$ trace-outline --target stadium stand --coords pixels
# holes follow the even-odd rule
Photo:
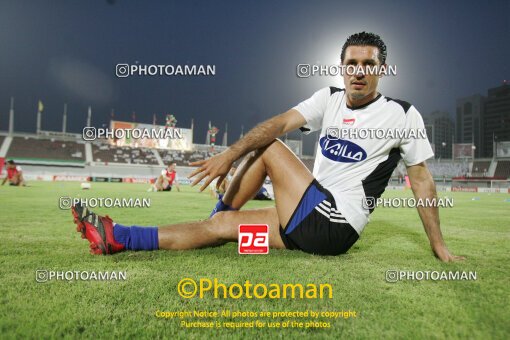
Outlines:
[[[79,143],[75,141],[58,141],[54,139],[41,139],[29,137],[14,137],[6,156],[7,158],[36,160],[42,160],[72,162],[85,162],[85,158],[84,143]]]
[[[426,163],[431,173],[434,178],[450,178],[464,175],[469,172],[469,167],[467,163],[448,161],[443,160],[441,161],[431,160]],[[398,178],[407,175],[406,167],[402,159],[398,164],[392,175],[392,178]]]
[[[119,147],[97,141],[92,142],[92,153],[94,162],[107,164],[110,163],[132,164],[147,165],[159,165],[158,161],[151,149],[143,148]]]
[[[188,182],[187,177],[193,170],[189,163],[206,159],[224,150],[226,147],[216,146],[213,151],[210,145],[200,144],[192,144],[193,150],[152,149],[143,147],[117,146],[110,144],[107,140],[83,141],[80,136],[73,136],[69,134],[60,136],[47,136],[17,133],[13,136],[12,143],[4,147],[5,157],[23,161],[24,169],[31,180],[35,179],[50,178],[57,175],[75,177],[80,176],[120,178],[142,180],[155,179],[166,165],[173,162],[177,163],[177,170],[180,182]],[[485,180],[489,176],[488,172],[494,172],[494,178],[505,179],[510,177],[510,160],[504,159],[494,163],[489,159],[480,159],[472,161],[430,160],[426,163],[437,183],[449,186],[452,182],[452,178],[458,177],[471,179],[478,177]],[[405,164],[401,160],[394,171],[389,186],[402,186],[404,182],[404,177],[407,173]],[[306,167],[313,173],[314,157],[305,155],[300,158]],[[3,134],[0,138],[1,146],[6,138]]]
[[[202,152],[211,152],[211,147],[210,145],[202,144],[194,144],[193,146],[195,151]],[[215,145],[213,154],[221,152],[227,149],[227,147],[219,145]]]
[[[501,178],[510,178],[510,160],[499,160],[494,174],[494,177]]]
[[[489,169],[491,163],[490,159],[489,161],[476,161],[476,159],[473,163],[472,167],[471,174],[474,177],[480,177],[487,176],[487,173]]]
[[[469,167],[467,163],[447,161],[438,162],[434,161],[426,162],[431,173],[434,178],[440,178],[444,177],[449,178],[463,175],[469,172]]]
[[[174,162],[179,166],[188,166],[190,162],[194,162],[208,158],[219,152],[211,152],[210,150],[194,151],[167,150],[160,149],[158,151],[164,164],[168,164]]]

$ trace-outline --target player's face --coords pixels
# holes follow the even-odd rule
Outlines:
[[[357,102],[375,94],[380,76],[375,74],[363,74],[359,72],[349,75],[348,72],[344,72],[344,81],[346,92],[351,101]],[[358,69],[362,68],[366,70],[367,65],[372,67],[377,65],[381,66],[379,59],[379,48],[372,46],[350,46],[346,48],[343,64],[344,66],[352,65]],[[350,67],[345,70],[351,70],[354,68]]]

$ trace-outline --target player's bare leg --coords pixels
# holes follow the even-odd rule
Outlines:
[[[154,250],[158,249],[175,250],[193,249],[220,245],[232,241],[237,241],[239,224],[245,223],[252,224],[267,224],[269,228],[269,246],[273,248],[285,248],[279,233],[279,220],[275,207],[242,211],[219,212],[211,218],[203,221],[175,224],[163,227],[142,227],[136,226],[126,227],[113,222],[108,216],[100,216],[80,205],[75,205],[71,209],[78,232],[82,233],[82,237],[90,242],[91,253],[107,255],[126,250]]]
[[[13,178],[12,183],[17,186],[24,186],[26,185],[22,174],[18,173]]]
[[[155,184],[156,191],[163,191],[163,189],[167,186],[168,182],[166,180],[163,175],[159,175],[159,176]]]
[[[187,249],[217,245],[232,241],[237,241],[238,224],[247,223],[268,224],[270,228],[270,247],[279,248],[285,247],[279,233],[279,224],[286,226],[291,216],[309,185],[313,181],[313,176],[299,159],[280,140],[275,140],[273,143],[249,156],[246,160],[243,169],[238,169],[240,176],[236,176],[227,191],[227,198],[236,206],[241,206],[254,196],[267,174],[272,179],[276,202],[276,208],[259,209],[255,210],[218,212],[209,220],[191,223],[178,224],[159,228],[159,242],[160,249]]]
[[[244,204],[255,196],[262,186],[267,175],[266,169],[263,161],[260,157],[266,149],[266,148],[249,153],[243,160],[237,170],[222,200],[226,204],[237,210],[241,208]]]
[[[274,191],[277,209],[281,224],[285,226],[293,213],[305,191],[313,179],[313,176],[306,167],[288,147],[281,140],[276,140],[268,146],[246,156],[241,165],[238,169],[223,198],[224,203],[229,205],[237,209],[241,208],[246,202],[252,199],[261,187],[267,175],[272,181]]]
[[[158,228],[159,243],[159,249],[176,250],[193,249],[220,245],[238,240],[238,226],[241,224],[269,224],[269,246],[272,248],[285,248],[279,233],[279,220],[275,207],[266,208],[242,211],[233,211],[219,212],[210,219],[189,223],[176,224]]]

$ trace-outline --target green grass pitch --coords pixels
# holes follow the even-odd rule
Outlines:
[[[467,256],[467,262],[445,264],[439,261],[432,254],[416,210],[409,208],[376,210],[360,239],[346,255],[335,257],[314,256],[297,251],[273,250],[267,255],[237,255],[237,243],[214,248],[186,251],[126,252],[112,256],[93,256],[88,253],[88,244],[75,230],[70,211],[58,209],[59,196],[106,197],[151,197],[151,208],[113,209],[96,209],[98,213],[108,214],[119,223],[127,225],[162,225],[206,218],[215,202],[207,193],[199,194],[195,188],[184,187],[183,192],[147,193],[147,185],[134,184],[92,183],[92,190],[82,191],[78,183],[31,182],[28,188],[0,187],[0,282],[0,338],[54,338],[58,337],[113,338],[289,338],[308,337],[324,339],[355,338],[455,338],[506,339],[510,338],[510,293],[508,281],[510,270],[510,203],[508,194],[438,193],[454,197],[454,207],[441,209],[442,230],[448,246],[454,254]],[[210,311],[329,311],[352,310],[359,313],[357,318],[329,320],[332,328],[240,329],[190,329],[181,327],[180,320],[155,318],[156,310],[165,311],[205,310]],[[202,299],[183,299],[177,294],[176,285],[184,277],[217,279],[226,284],[250,282],[255,283],[330,283],[333,287],[333,299],[216,299],[209,295]],[[407,270],[461,270],[477,272],[477,281],[403,281],[388,284],[385,280],[385,272],[392,269]],[[72,271],[127,271],[127,281],[55,281],[37,284],[34,273],[37,269]],[[409,191],[387,191],[385,197],[412,195]],[[273,202],[250,202],[246,208],[269,206]],[[269,321],[284,321],[286,317]]]

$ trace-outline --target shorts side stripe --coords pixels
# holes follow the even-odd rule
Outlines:
[[[341,213],[337,213],[331,212],[330,213],[331,216],[340,217],[344,217]]]
[[[318,205],[316,208],[315,206],[315,210],[322,214],[323,215],[327,218],[330,219],[330,218],[329,214],[320,209]]]
[[[346,223],[348,222],[344,219],[334,219],[332,218],[331,217],[330,222],[339,223]]]
[[[319,206],[325,211],[328,212],[331,210],[330,207],[328,207],[324,205],[323,206],[323,202],[318,205]]]

